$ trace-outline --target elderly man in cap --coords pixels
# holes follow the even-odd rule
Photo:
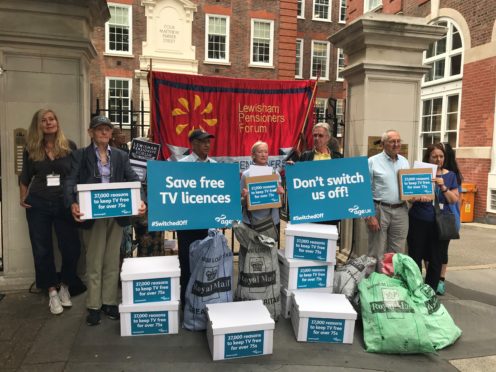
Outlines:
[[[74,220],[79,222],[82,229],[82,238],[86,251],[86,267],[88,290],[86,302],[88,313],[86,320],[88,325],[96,325],[100,323],[100,312],[103,311],[110,319],[119,320],[118,302],[119,258],[123,227],[130,224],[129,217],[108,218],[83,221],[76,195],[75,188],[77,184],[104,183],[139,181],[137,174],[132,170],[127,153],[121,150],[108,146],[112,136],[113,125],[106,116],[96,116],[91,120],[88,131],[92,141],[88,147],[72,152],[71,172],[65,183],[65,194],[66,204],[70,207]],[[143,215],[147,208],[142,201],[138,214]]]
[[[201,240],[208,236],[208,229],[198,229],[194,230],[183,230],[177,231],[179,254],[179,258],[181,269],[180,283],[181,291],[181,302],[184,307],[184,300],[185,292],[191,273],[190,274],[189,255],[189,247],[191,243],[197,240]],[[206,162],[215,163],[216,161],[208,157],[210,149],[210,141],[214,136],[200,129],[198,129],[191,132],[189,136],[189,140],[192,150],[191,154],[180,160],[182,162]]]

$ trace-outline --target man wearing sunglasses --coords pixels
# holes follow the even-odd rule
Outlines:
[[[138,175],[132,170],[127,153],[109,145],[112,135],[113,126],[110,120],[104,116],[96,116],[91,120],[88,133],[92,141],[88,147],[72,152],[71,167],[71,172],[66,182],[65,189],[66,204],[70,207],[74,220],[79,223],[82,230],[82,238],[86,251],[86,269],[88,289],[86,303],[88,314],[86,321],[89,326],[100,324],[100,310],[112,320],[119,320],[118,301],[119,258],[123,231],[123,227],[130,224],[130,217],[105,218],[82,221],[82,217],[76,195],[75,188],[77,184],[105,183],[139,181]],[[140,215],[144,215],[146,208],[143,200],[138,211]]]
[[[399,170],[410,168],[408,160],[400,154],[401,144],[400,134],[394,130],[388,130],[381,136],[381,143],[384,151],[368,159],[372,191],[376,213],[377,215],[365,218],[369,232],[368,255],[377,258],[377,271],[381,270],[380,260],[386,252],[405,252],[406,242],[408,231],[408,208],[406,203],[400,199],[397,175]]]

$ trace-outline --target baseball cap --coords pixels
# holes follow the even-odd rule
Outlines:
[[[189,140],[190,142],[196,139],[197,140],[201,140],[209,138],[215,138],[215,136],[204,131],[200,129],[195,129],[189,136]]]
[[[113,129],[113,125],[110,120],[110,119],[105,116],[99,115],[100,116],[96,116],[91,119],[89,127],[91,129],[95,128],[101,125],[106,125],[112,129]]]

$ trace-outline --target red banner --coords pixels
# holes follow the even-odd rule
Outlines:
[[[156,72],[152,72],[151,86],[152,90],[152,113],[154,121],[154,138],[162,144],[162,154],[164,158],[180,159],[189,149],[188,135],[192,130],[201,128],[214,135],[210,155],[218,161],[236,161],[243,162],[249,160],[251,146],[258,140],[268,142],[271,163],[284,157],[285,153],[296,145],[303,126],[306,112],[310,102],[315,81],[291,81],[224,78]],[[313,111],[309,116],[309,122],[313,121]]]

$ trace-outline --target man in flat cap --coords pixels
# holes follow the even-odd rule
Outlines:
[[[110,120],[104,116],[97,116],[91,119],[88,131],[92,141],[88,147],[72,152],[71,157],[71,172],[66,181],[65,188],[65,203],[70,207],[74,220],[79,222],[82,229],[82,238],[86,251],[86,268],[88,289],[86,303],[88,314],[86,320],[88,325],[96,325],[100,323],[100,315],[101,311],[111,319],[115,320],[119,319],[118,300],[119,257],[123,231],[123,227],[130,224],[129,217],[104,218],[83,221],[75,190],[76,184],[105,183],[139,181],[137,174],[132,170],[127,153],[109,145],[112,135],[113,126]],[[140,215],[144,215],[146,208],[143,200],[138,211]]]
[[[180,284],[181,290],[180,294],[182,307],[185,303],[185,291],[190,277],[189,248],[191,243],[197,240],[201,240],[208,236],[208,229],[197,229],[193,230],[181,230],[177,231],[179,255],[179,259],[181,268]],[[190,133],[189,140],[192,150],[191,154],[180,160],[182,162],[206,162],[215,163],[216,161],[208,156],[210,149],[210,141],[214,136],[200,129],[196,129]]]

